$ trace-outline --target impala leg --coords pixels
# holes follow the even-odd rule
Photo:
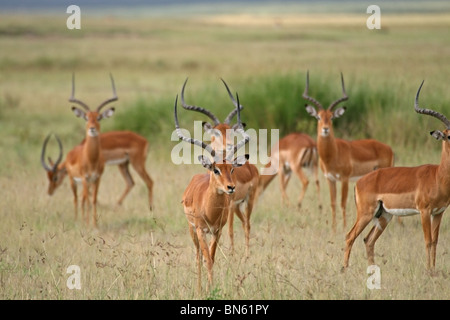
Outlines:
[[[215,261],[215,255],[217,247],[218,242],[221,236],[221,231],[217,231],[216,233],[213,233],[211,239],[209,249],[210,257],[213,264]],[[212,275],[212,272],[211,273]]]
[[[331,204],[332,216],[332,228],[334,234],[336,231],[336,182],[329,179],[327,179],[329,187]]]
[[[346,226],[346,208],[348,193],[348,180],[343,180],[341,186],[341,207],[343,219],[343,227],[345,230]]]
[[[432,239],[431,254],[431,267],[433,271],[435,269],[436,251],[438,241],[439,231],[441,221],[443,214],[441,213],[442,214],[432,215],[431,218],[431,235]]]
[[[89,192],[88,184],[86,180],[87,179],[83,179],[83,189],[81,206],[82,208],[82,219],[86,219],[85,220],[88,226],[89,222],[89,211],[86,212],[86,202],[90,201],[88,200]]]
[[[253,205],[248,201],[248,197],[246,199],[237,206],[236,205],[236,210],[235,212],[239,219],[241,220],[243,229],[245,234],[246,251],[246,255],[248,258],[249,253],[249,249],[250,227],[250,217]],[[251,196],[253,196],[254,198],[255,192],[251,190],[250,190]]]
[[[432,245],[431,224],[431,215],[429,210],[421,210],[420,212],[423,231],[426,249],[427,263],[427,269],[431,271],[431,249]]]
[[[357,215],[357,219],[354,225],[351,230],[347,233],[346,238],[346,245],[344,257],[344,263],[343,268],[347,268],[352,247],[355,240],[370,222],[372,218],[372,211],[368,210],[358,209]],[[369,214],[365,214],[366,211]]]
[[[234,232],[233,228],[234,220],[234,213],[236,212],[237,215],[237,209],[238,211],[236,204],[233,202],[232,202],[229,209],[228,214],[228,230],[230,241],[231,252],[233,253],[234,251]]]
[[[93,218],[93,223],[95,228],[97,228],[98,217],[97,214],[97,199],[98,191],[100,183],[100,178],[98,178],[95,182],[93,188],[92,200]]]
[[[366,242],[372,235],[376,227],[374,224],[371,229],[367,235],[364,239],[365,244]]]
[[[281,170],[280,171],[279,175],[280,179],[280,187],[282,195],[283,202],[287,205],[291,205],[290,204],[288,197],[286,193],[286,188],[290,179],[291,175],[290,173],[286,174],[283,167],[279,169]]]
[[[320,185],[318,175],[318,168],[319,167],[315,166],[313,167],[313,171],[315,182],[317,192],[317,196],[319,205],[319,210],[322,210],[322,204],[320,190]]]
[[[229,225],[229,231],[230,239],[232,242],[232,253],[234,249],[234,243],[233,239],[234,235],[232,226],[233,222],[234,214],[239,218],[242,224],[243,228],[245,234],[247,255],[248,255],[249,234],[250,230],[249,213],[248,208],[249,210],[248,204],[246,200],[244,200],[244,201],[238,204],[233,204],[233,208],[229,215],[230,221],[227,222],[231,225]]]
[[[73,193],[74,198],[73,199],[74,208],[75,216],[75,220],[77,220],[78,212],[78,200],[77,189],[77,185],[71,177],[70,181],[70,185]]]
[[[153,181],[148,174],[145,168],[145,162],[141,163],[142,162],[137,161],[133,158],[132,157],[131,162],[131,163],[134,169],[142,179],[146,185],[148,190],[148,194],[149,208],[151,210],[153,210],[154,206],[153,199]]]
[[[309,180],[303,171],[299,165],[299,167],[295,171],[302,184],[302,189],[298,199],[298,205],[299,209],[301,207],[301,203],[303,199],[306,192],[307,188],[309,184]]]
[[[197,289],[200,294],[201,291],[201,272],[202,256],[201,251],[199,245],[199,241],[196,232],[195,233],[194,228],[189,222],[189,230],[190,234],[195,246],[196,250],[196,261],[198,278],[197,279]]]
[[[216,231],[218,232],[212,234],[209,248],[210,258],[211,263],[208,269],[208,276],[210,288],[211,289],[213,285],[213,272],[212,268],[215,261],[215,256],[218,243],[221,236],[221,230]]]
[[[211,287],[212,287],[213,277],[212,269],[213,265],[213,260],[210,253],[208,246],[206,242],[206,234],[201,228],[197,227],[196,232],[200,248],[202,252],[203,257],[205,258],[208,272],[208,280]]]
[[[251,198],[246,204],[244,222],[245,231],[246,251],[246,256],[248,257],[250,253],[250,243],[249,245],[250,237],[250,232],[251,228],[250,219],[253,208],[253,201]],[[254,200],[255,194],[253,190],[253,194],[251,196]]]
[[[129,171],[129,169],[128,162],[121,164],[118,166],[119,170],[125,181],[127,186],[120,198],[118,202],[118,205],[122,205],[124,199],[131,190],[135,184],[133,179]]]
[[[385,213],[379,218],[378,219],[378,224],[372,228],[368,235],[364,240],[366,246],[366,250],[368,261],[368,265],[373,265],[375,264],[374,259],[374,249],[375,243],[379,237],[383,232],[386,228],[392,217],[391,215]]]

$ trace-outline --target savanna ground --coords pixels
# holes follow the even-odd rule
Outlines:
[[[199,165],[173,165],[169,154],[178,141],[171,141],[173,103],[186,77],[190,79],[185,93],[189,103],[206,107],[222,118],[233,108],[219,78],[223,77],[239,96],[245,108],[241,116],[250,128],[279,128],[281,136],[296,129],[315,136],[316,120],[306,115],[302,97],[306,70],[310,70],[310,93],[326,105],[341,96],[339,74],[343,72],[349,97],[346,114],[336,122],[336,135],[350,139],[370,136],[391,144],[396,154],[396,165],[414,165],[439,162],[441,144],[429,136],[429,131],[443,128],[439,121],[413,112],[414,95],[422,80],[426,80],[421,95],[421,104],[449,114],[450,96],[450,44],[448,40],[450,14],[448,6],[439,13],[403,13],[382,15],[382,30],[367,30],[365,6],[360,13],[342,14],[280,12],[276,13],[136,17],[113,15],[83,15],[82,30],[67,30],[66,15],[0,15],[0,154],[1,221],[0,228],[0,299],[197,299],[450,299],[449,219],[443,219],[437,252],[437,272],[433,277],[426,271],[425,248],[419,216],[403,218],[403,227],[393,220],[376,245],[376,262],[381,271],[381,290],[367,289],[367,262],[362,239],[368,229],[355,241],[348,271],[341,273],[345,235],[354,222],[355,210],[352,190],[348,199],[348,224],[344,231],[338,210],[338,233],[331,233],[328,187],[321,175],[322,210],[318,210],[318,200],[311,183],[301,208],[282,206],[277,178],[255,206],[251,220],[251,254],[245,259],[244,236],[239,220],[235,220],[235,255],[230,254],[226,225],[214,266],[215,288],[199,295],[196,291],[195,251],[180,202],[182,194],[192,175],[206,170]],[[99,193],[99,228],[95,230],[74,218],[71,192],[67,180],[53,197],[47,196],[47,179],[40,162],[41,143],[51,131],[63,140],[65,153],[84,137],[84,122],[71,114],[69,101],[72,71],[76,73],[77,97],[93,106],[111,95],[109,72],[114,76],[119,97],[114,118],[102,121],[102,130],[131,129],[145,135],[151,144],[147,162],[147,170],[155,182],[155,211],[147,209],[146,187],[132,170],[136,185],[121,207],[114,205],[125,185],[116,167],[106,167]],[[79,265],[81,272],[81,290],[70,290],[66,284],[69,265]],[[192,120],[207,120],[202,115],[180,111],[180,120],[185,128],[192,128]],[[288,188],[289,198],[295,203],[301,184],[293,177]],[[56,158],[57,149],[53,144],[47,149]],[[206,269],[203,269],[203,288],[206,284]]]

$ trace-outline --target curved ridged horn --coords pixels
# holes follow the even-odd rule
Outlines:
[[[220,124],[220,121],[219,120],[214,114],[207,110],[201,107],[188,105],[185,103],[184,96],[184,92],[186,84],[188,80],[188,78],[187,77],[183,85],[181,93],[181,102],[184,109],[189,110],[196,111],[202,113],[206,115],[212,120],[214,121],[214,125],[216,125]]]
[[[113,97],[106,100],[99,105],[96,110],[98,112],[100,112],[101,108],[102,108],[108,104],[114,102],[118,100],[118,98],[116,92],[114,80],[112,75],[110,73],[111,84],[112,82]]]
[[[324,109],[320,103],[316,100],[308,95],[309,85],[309,69],[307,72],[306,81],[305,90],[302,96],[302,97],[315,105],[318,109],[322,110]]]
[[[450,121],[442,114],[436,111],[435,111],[428,109],[423,108],[419,108],[419,104],[418,101],[420,92],[422,87],[424,83],[424,80],[423,80],[416,94],[414,107],[416,112],[420,114],[423,114],[432,116],[438,119],[444,123],[447,129],[450,129]]]
[[[73,72],[72,77],[72,93],[70,99],[69,97],[69,102],[75,103],[79,105],[85,109],[86,111],[90,111],[90,109],[87,104],[86,104],[82,101],[77,99],[76,100],[74,96],[75,94],[75,77]]]
[[[208,145],[202,141],[193,138],[189,138],[183,135],[183,134],[179,126],[178,118],[177,113],[177,104],[178,94],[176,97],[174,108],[174,114],[175,126],[177,134],[180,139],[184,141],[201,147],[211,154],[211,155],[214,159],[215,155],[215,152],[210,145]]]
[[[238,107],[239,105],[239,110],[240,112],[243,108],[243,106],[239,104],[238,103],[233,96],[226,82],[221,78],[221,80],[224,84],[231,100],[236,108],[231,111],[225,119],[224,122],[225,124],[229,124],[232,119],[236,114],[238,111]]]
[[[237,112],[237,123],[238,125],[236,131],[242,134],[243,138],[241,141],[240,141],[234,146],[233,153],[228,155],[227,158],[234,155],[237,151],[239,149],[243,146],[248,142],[250,138],[245,132],[242,128],[242,126],[240,116],[240,108],[236,108]],[[241,105],[239,103],[239,98],[237,92],[236,95],[237,105]]]
[[[328,108],[328,110],[332,110],[335,106],[344,101],[348,100],[348,97],[346,93],[345,88],[343,75],[341,72],[341,81],[342,87],[343,97],[333,102]]]
[[[44,141],[41,153],[41,163],[45,170],[48,171],[55,171],[62,159],[63,153],[62,143],[57,135],[55,135],[59,148],[59,154],[58,158],[52,167],[47,166],[47,165],[45,161],[45,157],[46,147],[51,135],[52,134],[49,134]]]

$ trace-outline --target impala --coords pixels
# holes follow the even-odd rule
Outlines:
[[[271,161],[265,167],[270,167],[274,159],[279,165],[278,173],[280,180],[280,187],[282,194],[283,203],[289,204],[289,200],[286,191],[287,186],[293,171],[298,177],[303,186],[297,202],[298,207],[300,207],[309,183],[308,175],[312,173],[314,176],[319,202],[319,208],[321,208],[320,193],[320,186],[318,178],[318,164],[319,160],[316,143],[309,135],[299,132],[289,134],[280,140],[273,146],[271,154]],[[259,196],[265,190],[270,183],[276,176],[276,174],[272,175],[261,175],[259,185]]]
[[[140,176],[147,186],[148,192],[148,198],[150,210],[153,208],[153,182],[146,170],[145,166],[149,144],[145,138],[131,131],[112,131],[99,134],[101,149],[106,165],[117,165],[126,183],[126,189],[120,197],[118,201],[118,205],[122,204],[125,198],[134,186],[134,181],[129,170],[129,163]],[[47,172],[48,181],[49,183],[48,190],[48,194],[52,196],[55,191],[62,183],[67,174],[66,161],[62,162],[62,144],[59,138],[55,136],[58,142],[59,148],[59,155],[57,161],[53,163],[49,157],[49,165],[46,164],[45,157],[46,148],[50,135],[44,140],[41,156],[41,164]],[[80,144],[72,149],[66,157],[78,157],[72,153],[81,152],[85,139]]]
[[[213,282],[213,274],[212,270],[215,258],[216,247],[220,238],[223,226],[226,224],[232,197],[236,189],[236,178],[235,169],[243,165],[248,159],[248,153],[244,156],[239,156],[233,160],[231,159],[239,148],[248,142],[248,136],[243,133],[244,137],[241,141],[234,146],[232,153],[228,152],[226,157],[221,154],[216,154],[215,150],[204,142],[196,139],[185,137],[179,127],[177,112],[177,99],[175,100],[174,115],[176,131],[180,139],[184,141],[202,147],[212,158],[211,160],[208,156],[200,155],[199,160],[204,168],[208,169],[208,173],[194,175],[183,194],[182,201],[186,217],[188,221],[190,233],[196,248],[196,258],[198,274],[198,290],[201,291],[201,273],[202,255],[206,263],[208,274],[208,281],[211,289]],[[207,239],[207,234],[211,234],[211,240],[208,248]]]
[[[78,176],[83,186],[82,201],[82,217],[84,218],[86,211],[85,207],[87,201],[88,209],[86,216],[86,223],[89,224],[89,214],[91,207],[93,211],[93,225],[97,228],[97,214],[96,210],[97,196],[101,176],[104,170],[104,157],[100,147],[100,126],[99,122],[103,119],[111,117],[114,112],[114,108],[109,108],[102,112],[100,110],[108,104],[118,100],[112,76],[110,77],[113,91],[113,97],[104,101],[93,111],[82,101],[74,98],[75,90],[74,75],[72,78],[72,94],[68,101],[77,104],[83,108],[83,110],[74,106],[71,108],[75,115],[82,118],[86,121],[86,126],[85,143],[80,146],[80,151],[72,153],[66,159],[65,164],[67,172],[70,178],[71,187],[74,194],[75,216],[77,218],[77,211],[76,180]],[[90,199],[90,189],[92,186],[92,199]]]
[[[374,250],[375,242],[385,229],[393,216],[406,216],[420,214],[425,241],[427,261],[427,269],[434,271],[440,223],[444,212],[450,203],[450,121],[441,113],[428,109],[419,108],[418,100],[423,81],[416,94],[414,108],[417,113],[431,116],[440,120],[446,127],[444,131],[435,130],[430,133],[435,139],[442,140],[442,150],[440,164],[436,165],[428,164],[415,167],[397,167],[380,169],[365,176],[356,183],[355,198],[357,209],[357,216],[355,224],[346,236],[346,244],[344,262],[344,268],[348,267],[350,252],[354,241],[370,221],[374,221],[375,225],[364,239],[369,265],[374,265]]]
[[[368,139],[349,141],[337,138],[334,135],[332,122],[343,115],[346,109],[343,106],[333,110],[339,103],[346,101],[348,97],[345,91],[344,80],[341,72],[341,79],[343,96],[335,101],[326,109],[316,100],[308,95],[309,81],[309,71],[307,74],[305,90],[303,94],[303,98],[315,105],[317,109],[310,105],[306,105],[306,111],[312,116],[318,120],[317,133],[317,144],[319,156],[319,164],[328,182],[330,192],[332,216],[332,228],[334,233],[336,230],[336,182],[341,181],[341,207],[343,219],[343,227],[346,228],[346,207],[349,181],[355,181],[364,175],[376,169],[387,167],[392,167],[394,162],[394,154],[390,146],[373,139]]]
[[[233,229],[234,213],[241,220],[245,235],[246,251],[246,255],[249,256],[250,228],[251,230],[250,219],[256,197],[259,178],[259,173],[256,166],[247,162],[233,171],[236,178],[236,187],[233,199],[230,207],[228,228],[230,240],[231,251],[234,252],[234,233]],[[183,85],[181,93],[181,100],[183,108],[199,112],[205,114],[213,121],[214,125],[204,122],[203,125],[204,129],[211,134],[211,147],[218,153],[222,153],[233,149],[234,143],[231,132],[241,132],[242,126],[240,119],[240,111],[244,107],[238,103],[234,97],[225,81],[221,79],[235,107],[222,122],[211,112],[201,107],[188,105],[184,101],[184,92],[187,81],[187,78]],[[237,123],[230,127],[230,122],[237,113],[238,119]]]

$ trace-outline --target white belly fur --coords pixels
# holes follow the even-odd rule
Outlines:
[[[403,208],[389,209],[383,206],[385,211],[390,214],[397,216],[408,216],[415,215],[420,213],[419,210],[418,210],[414,208]]]
[[[383,203],[383,211],[381,215],[388,223],[392,218],[392,216],[410,216],[420,214],[420,211],[415,208],[394,208],[392,209],[386,208]],[[373,220],[372,220],[374,224],[378,229],[382,230],[381,226],[379,222],[379,218],[376,218],[375,215],[378,212],[380,204],[379,204],[374,212],[374,216]],[[432,217],[439,214],[443,213],[446,209],[448,207],[443,207],[441,208],[436,208],[432,209],[431,216]]]
[[[339,181],[341,180],[341,176],[338,174],[334,174],[327,172],[325,175],[326,178],[331,181]],[[356,176],[354,177],[350,177],[349,180],[351,182],[355,182],[361,178],[363,176]]]
[[[383,204],[383,210],[392,215],[399,216],[410,216],[420,214],[420,211],[415,208],[396,208],[392,209],[386,208]],[[444,212],[446,208],[447,207],[444,207],[440,208],[433,208],[431,214],[434,215],[440,214]]]
[[[107,165],[117,165],[125,163],[128,161],[128,157],[124,157],[124,158],[115,159],[109,160],[104,163]]]
[[[80,177],[73,177],[74,182],[78,184],[81,184],[82,180]]]

